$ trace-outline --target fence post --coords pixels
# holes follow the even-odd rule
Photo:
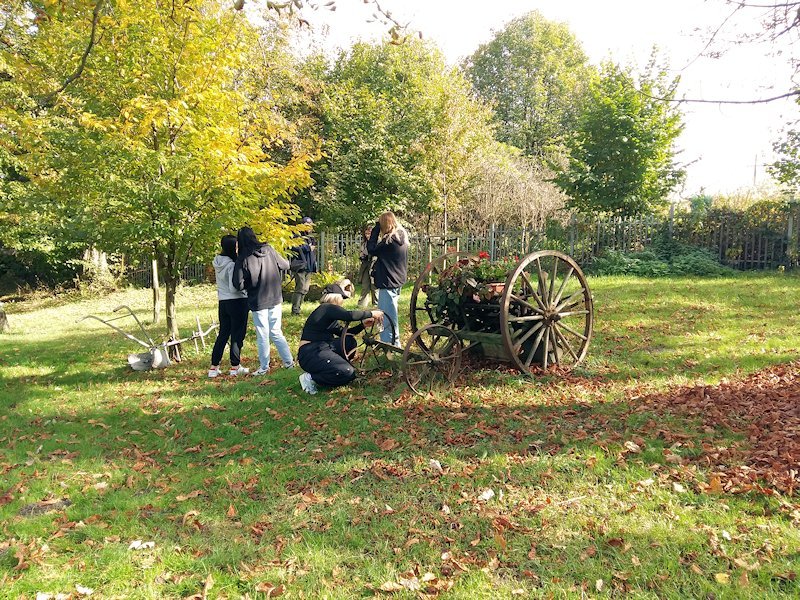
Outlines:
[[[324,272],[326,253],[326,233],[324,230],[320,232],[319,248],[318,255],[318,268],[320,272]]]
[[[576,221],[576,217],[573,212],[570,219],[569,239],[570,249],[570,256],[575,257],[575,253]]]
[[[675,204],[670,202],[669,217],[669,224],[668,228],[670,241],[674,240],[673,239],[674,229],[674,212]]]
[[[490,226],[490,247],[489,251],[490,255],[490,260],[493,261],[495,260],[495,237],[496,227],[493,221]]]

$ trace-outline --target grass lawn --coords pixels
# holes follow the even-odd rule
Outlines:
[[[298,369],[276,369],[268,377],[207,380],[208,357],[188,350],[185,362],[162,371],[140,373],[129,370],[124,358],[137,347],[98,322],[75,322],[88,313],[105,314],[123,302],[148,315],[149,291],[132,290],[89,301],[32,300],[10,305],[11,333],[0,336],[0,598],[35,598],[38,592],[107,598],[228,598],[249,597],[324,598],[441,596],[446,598],[551,597],[755,598],[800,596],[800,508],[793,488],[761,477],[771,461],[800,461],[780,435],[782,421],[765,412],[753,423],[725,408],[734,396],[753,414],[770,406],[771,398],[798,399],[800,336],[800,277],[780,274],[748,274],[722,279],[591,278],[597,313],[595,335],[587,361],[572,374],[527,379],[494,362],[468,369],[456,388],[432,398],[410,396],[400,378],[378,377],[311,397],[299,390]],[[212,286],[185,288],[180,297],[182,324],[189,331],[197,313],[205,326],[217,308]],[[284,305],[284,331],[294,347],[304,319],[292,316]],[[256,366],[252,329],[245,344],[246,366]]]

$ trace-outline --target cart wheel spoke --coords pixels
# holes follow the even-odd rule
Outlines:
[[[572,334],[577,337],[583,341],[587,341],[589,339],[584,335],[573,329],[569,326],[563,323],[564,322],[559,322],[559,327]]]
[[[559,324],[556,324],[554,328],[556,335],[562,344],[567,350],[572,357],[575,362],[579,360],[577,355],[567,339],[561,331]]]
[[[574,272],[574,268],[571,266],[560,286],[555,298],[553,298],[553,304],[556,305],[558,304],[565,289],[569,280]]]
[[[542,327],[539,332],[534,342],[529,351],[524,364],[526,369],[530,368],[536,351],[540,345],[544,334],[546,331],[546,327]]]
[[[543,327],[544,323],[538,322],[531,326],[526,333],[516,340],[514,346],[518,351],[531,336]]]

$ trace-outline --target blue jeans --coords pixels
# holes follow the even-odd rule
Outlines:
[[[268,370],[270,365],[269,359],[270,355],[270,340],[274,343],[281,359],[284,367],[292,367],[294,363],[291,351],[281,329],[282,306],[281,304],[261,310],[252,312],[253,321],[256,332],[256,337],[259,360],[261,369]]]
[[[391,289],[378,289],[378,309],[391,318],[394,324],[394,344],[399,347],[401,346],[398,316],[398,299],[402,288],[393,288]],[[381,342],[392,343],[392,337],[388,322],[385,322],[383,330],[380,335]]]

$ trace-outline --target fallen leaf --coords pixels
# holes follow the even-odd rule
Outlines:
[[[266,597],[269,598],[277,597],[281,595],[285,592],[285,588],[283,584],[276,586],[269,582],[261,582],[257,584],[255,589],[257,592],[266,594]]]
[[[673,482],[672,485],[673,490],[677,493],[684,493],[686,492],[686,488],[681,484],[677,482]]]
[[[595,583],[595,588],[597,592],[601,592],[603,588],[604,584],[604,583],[603,579],[597,579]]]
[[[94,590],[90,588],[76,584],[76,590],[80,596],[89,596],[93,594]]]
[[[176,496],[176,500],[180,502],[203,495],[204,492],[201,490],[195,490],[185,495],[180,495]]]
[[[229,518],[234,518],[237,516],[237,512],[235,506],[231,503],[225,515]]]
[[[488,501],[495,497],[495,492],[491,489],[487,489],[479,495],[478,499],[484,501]]]
[[[380,591],[391,593],[402,591],[405,589],[400,583],[389,581],[385,582],[379,587]]]
[[[716,573],[715,576],[715,580],[720,584],[728,584],[730,579],[730,577],[728,573]]]

